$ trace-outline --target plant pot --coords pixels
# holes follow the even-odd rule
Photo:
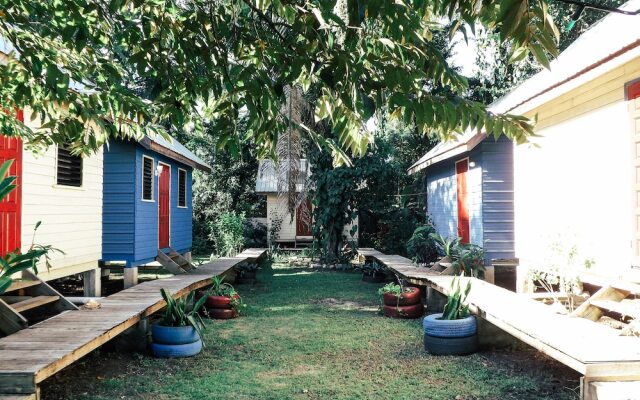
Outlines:
[[[364,272],[362,276],[362,280],[366,282],[375,283],[381,283],[385,281],[386,277],[387,276],[383,273],[376,272],[370,273]]]
[[[390,306],[394,307],[399,306],[408,306],[417,304],[421,303],[421,297],[419,288],[415,287],[409,287],[405,289],[410,290],[401,294],[399,300],[397,296],[391,293],[385,293],[383,296],[383,301],[385,306]]]
[[[162,358],[177,358],[190,357],[195,355],[201,352],[202,348],[202,342],[200,338],[195,342],[183,344],[177,344],[169,345],[171,344],[151,343],[151,349],[154,356]]]
[[[158,324],[152,324],[152,337],[154,343],[168,345],[177,345],[193,343],[201,339],[200,338],[196,329],[191,326],[183,326],[175,327],[165,326]]]
[[[230,306],[231,299],[230,297],[224,296],[208,296],[205,306],[208,308],[214,309],[231,309],[231,304]]]
[[[472,353],[477,350],[477,322],[475,316],[469,316],[465,318],[457,320],[441,320],[442,312],[424,317],[423,326],[425,335],[424,340],[425,350],[434,355],[463,355]]]
[[[237,311],[232,309],[212,308],[207,308],[207,313],[209,317],[209,318],[218,319],[230,319],[238,317],[238,315]]]
[[[424,312],[424,306],[420,303],[412,305],[404,306],[389,306],[385,305],[383,308],[385,317],[404,319],[413,319],[418,318],[422,316]]]

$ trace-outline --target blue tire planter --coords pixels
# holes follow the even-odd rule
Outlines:
[[[201,339],[200,338],[195,328],[191,326],[173,327],[164,326],[159,324],[152,324],[152,335],[154,343],[169,345],[176,345],[193,343]]]
[[[463,355],[470,354],[476,351],[478,346],[477,333],[477,322],[475,316],[470,316],[466,318],[458,320],[441,320],[442,313],[426,316],[423,321],[425,350],[434,355]]]
[[[192,343],[180,344],[175,344],[167,345],[169,344],[152,343],[151,346],[152,352],[154,356],[162,358],[180,358],[193,356],[201,352],[202,348],[202,342],[199,338],[198,340]]]
[[[441,320],[442,313],[430,315],[424,318],[423,323],[424,333],[434,337],[448,338],[446,337],[465,337],[477,334],[477,323],[475,317],[471,315],[466,318],[457,320]]]

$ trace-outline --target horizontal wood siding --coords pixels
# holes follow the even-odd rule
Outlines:
[[[492,258],[515,258],[514,216],[513,143],[502,136],[498,141],[489,138],[482,142],[480,146],[482,153],[482,168],[483,230],[484,248],[486,256],[485,261],[489,265]]]
[[[269,231],[271,230],[272,222],[278,218],[282,220],[281,228],[277,240],[294,241],[296,236],[296,219],[291,220],[291,216],[286,209],[286,204],[278,198],[278,194],[267,194],[267,218]]]
[[[22,251],[26,251],[32,242],[35,224],[42,222],[35,236],[35,243],[50,245],[64,252],[64,254],[56,252],[51,254],[51,270],[42,265],[38,271],[42,279],[48,280],[96,268],[102,252],[103,150],[83,159],[83,187],[68,187],[56,185],[56,147],[52,146],[40,154],[34,154],[24,149],[23,155],[22,222]],[[35,126],[28,115],[24,115],[27,123]]]
[[[431,217],[438,233],[444,237],[457,237],[457,199],[455,162],[465,158],[469,156],[469,170],[467,174],[467,196],[470,221],[470,242],[481,246],[483,241],[482,222],[482,183],[481,152],[475,149],[473,151],[458,156],[454,159],[446,160],[429,167],[426,172],[427,212]]]
[[[104,165],[103,254],[103,261],[119,261],[132,262],[134,258],[134,224],[135,218],[134,199],[136,179],[135,174],[135,162],[136,148],[135,144],[128,142],[114,141],[105,150]]]
[[[132,265],[147,263],[155,259],[158,249],[158,199],[159,181],[155,175],[157,164],[161,162],[171,167],[170,186],[170,247],[180,252],[190,251],[192,242],[192,213],[191,168],[166,157],[137,146],[135,162],[135,232],[134,236],[135,246],[135,257]],[[142,201],[142,155],[154,158],[153,201]],[[178,167],[185,169],[187,173],[187,208],[177,208],[178,188]]]

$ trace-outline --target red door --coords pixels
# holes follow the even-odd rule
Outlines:
[[[4,200],[0,202],[0,257],[21,247],[21,195],[22,173],[22,141],[18,138],[12,138],[0,135],[0,165],[9,160],[14,160],[12,165],[9,170],[9,176],[15,176],[18,178],[13,182],[17,186]],[[20,110],[17,116],[20,121],[23,121],[23,114]]]
[[[468,158],[460,161],[456,162],[456,175],[457,197],[458,223],[458,235],[461,239],[461,243],[469,243],[470,238],[469,215],[467,200],[467,184],[466,177],[468,170]]]
[[[299,205],[296,211],[296,236],[312,236],[310,220],[311,220],[311,201],[307,198],[304,202]]]
[[[168,248],[170,244],[170,166],[163,164],[158,164],[162,166],[162,169],[159,175],[159,202],[158,206],[159,214],[159,248]]]

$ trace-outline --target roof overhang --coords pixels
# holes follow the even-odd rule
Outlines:
[[[212,173],[212,169],[210,166],[203,163],[199,163],[193,160],[188,158],[181,154],[171,149],[165,147],[150,139],[150,138],[146,136],[138,142],[141,146],[147,149],[155,152],[177,161],[190,167],[195,168],[208,173]]]
[[[460,138],[458,141],[449,143],[450,144],[439,149],[434,148],[435,152],[429,152],[418,161],[408,168],[408,174],[414,174],[436,163],[468,152],[472,150],[488,136],[483,133],[478,133],[468,138]]]

